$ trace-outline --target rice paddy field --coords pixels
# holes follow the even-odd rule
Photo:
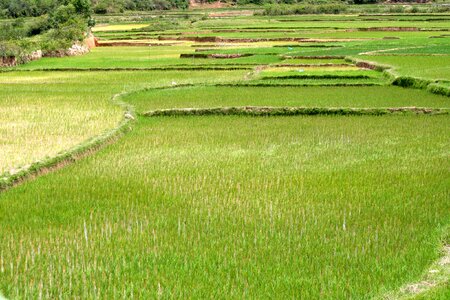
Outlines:
[[[43,59],[0,71],[0,299],[148,299],[159,298],[292,299],[450,299],[450,34],[450,14],[433,14],[266,16],[196,10],[185,12],[170,12],[153,17],[145,15],[102,16],[93,31],[100,45],[84,56]]]

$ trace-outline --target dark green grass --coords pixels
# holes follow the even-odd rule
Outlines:
[[[136,106],[137,111],[143,112],[155,109],[176,108],[199,108],[233,106],[292,106],[325,107],[398,107],[411,106],[445,108],[450,107],[449,97],[434,95],[425,91],[388,86],[358,87],[272,87],[207,86],[209,87],[193,87],[166,89],[154,89],[129,95],[123,99]]]
[[[450,56],[428,56],[424,55],[420,56],[394,56],[384,55],[382,56],[360,56],[359,58],[381,64],[392,66],[394,72],[400,75],[405,76],[422,78],[432,80],[448,80],[450,77]]]
[[[2,247],[0,290],[10,298],[66,297],[97,298],[157,298],[214,298],[226,295],[231,298],[367,299],[416,279],[438,255],[441,227],[448,222],[448,138],[449,117],[404,117],[300,117],[278,118],[214,117],[192,118],[152,118],[140,121],[124,139],[93,157],[0,195],[0,243]]]
[[[341,70],[337,69],[338,70],[327,70],[327,68],[320,68],[316,69],[312,68],[304,68],[300,67],[295,69],[285,70],[284,71],[282,67],[279,72],[275,69],[267,71],[262,71],[260,75],[261,79],[315,79],[319,80],[334,79],[349,79],[349,81],[353,80],[364,79],[378,79],[381,81],[383,78],[383,74],[379,72],[365,69],[361,70],[356,69],[344,70],[346,69]]]

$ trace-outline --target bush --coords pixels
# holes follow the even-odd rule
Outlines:
[[[72,43],[73,42],[65,40],[61,40],[51,39],[49,38],[44,40],[41,44],[41,48],[42,50],[45,54],[49,53],[63,50],[67,49],[71,47]]]
[[[160,18],[156,20],[152,20],[151,24],[147,27],[141,28],[140,30],[149,32],[156,31],[160,31],[176,29],[180,27],[180,23],[175,19],[172,19]]]
[[[90,28],[95,27],[96,23],[96,20],[92,18],[90,18],[87,23],[87,26]]]
[[[395,79],[392,83],[394,85],[409,88],[425,89],[433,81],[410,77],[404,76],[400,76]]]
[[[104,3],[101,3],[97,4],[94,8],[94,10],[93,8],[95,14],[106,14],[108,12],[108,8],[106,4]]]
[[[429,85],[428,84],[427,90],[435,94],[438,94],[450,97],[450,87],[439,85],[439,83],[434,83]]]
[[[68,22],[71,19],[76,15],[76,11],[75,7],[71,4],[67,4],[69,5],[62,5],[57,8],[50,16],[50,24],[52,28],[56,28],[61,24]]]
[[[26,34],[26,30],[24,29],[23,20],[21,19],[17,19],[16,21],[12,23],[8,23],[0,25],[0,41],[18,40],[23,38]]]
[[[390,6],[388,10],[389,13],[403,13],[405,10],[406,9],[402,6],[397,6],[397,5],[395,6]]]
[[[71,0],[71,4],[74,6],[77,13],[86,17],[89,17],[91,13],[91,1],[89,0]]]
[[[306,14],[338,14],[346,11],[347,7],[345,5],[337,3],[331,3],[329,4],[324,4],[314,5],[310,4],[302,5],[270,5],[266,6],[264,12],[263,10],[263,15],[283,15]]]
[[[35,43],[30,42],[26,40],[19,40],[21,41],[16,41],[0,42],[0,57],[14,57],[16,58],[18,63],[23,63],[27,61],[27,57],[31,52],[35,50],[37,45],[35,45]]]
[[[29,23],[27,25],[26,34],[28,37],[38,35],[50,29],[49,17],[45,16],[41,16],[33,20]]]
[[[5,43],[7,42],[3,42],[1,43],[0,44],[0,57],[6,57],[13,56],[17,56],[21,49],[19,46],[14,43],[9,43],[11,42]]]
[[[79,41],[83,40],[84,36],[84,32],[87,30],[87,25],[84,19],[76,17],[63,24],[60,24],[58,28],[49,31],[48,35],[54,39],[67,40],[72,42]]]

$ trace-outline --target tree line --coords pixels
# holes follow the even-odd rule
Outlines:
[[[177,8],[182,9],[188,8],[189,4],[189,0],[0,0],[0,17],[8,17],[12,18],[25,17],[35,17],[47,14],[49,14],[63,6],[73,5],[78,12],[86,13],[87,11],[100,14],[105,13],[118,12],[122,12],[126,10],[135,10],[142,11],[161,10]]]

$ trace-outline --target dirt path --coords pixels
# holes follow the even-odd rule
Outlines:
[[[449,280],[450,276],[450,245],[445,245],[442,249],[442,256],[436,261],[430,267],[419,281],[407,284],[402,287],[396,292],[388,294],[380,298],[385,300],[402,299],[409,299],[414,297],[425,293],[430,291],[437,286],[446,284]]]

